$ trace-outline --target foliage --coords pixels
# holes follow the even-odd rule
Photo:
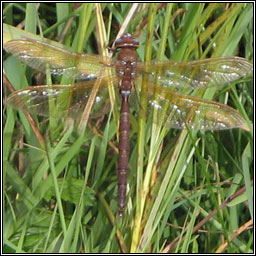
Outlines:
[[[3,237],[5,253],[103,253],[136,252],[153,252],[214,253],[227,241],[224,252],[235,253],[245,253],[252,252],[253,234],[250,229],[241,229],[252,217],[252,205],[251,176],[253,156],[251,133],[236,129],[218,132],[202,132],[168,129],[154,125],[141,114],[132,112],[130,169],[127,213],[123,220],[115,220],[114,215],[117,211],[117,178],[116,174],[117,150],[117,111],[104,119],[92,120],[82,135],[75,134],[72,122],[67,129],[58,129],[49,121],[36,117],[36,126],[31,125],[23,113],[7,107],[4,114],[5,122],[3,133],[4,142],[3,152],[4,216],[3,220],[4,228]],[[208,57],[237,55],[251,60],[253,55],[253,4],[239,3],[228,4],[220,3],[181,3],[159,4],[104,3],[100,4],[42,3],[38,5],[31,3],[4,3],[4,23],[16,26],[25,27],[25,31],[5,26],[4,41],[10,38],[30,37],[37,38],[36,33],[55,41],[62,39],[62,44],[76,51],[106,54],[106,47],[116,36],[119,31],[124,30],[136,35],[140,42],[138,53],[140,60],[160,59],[191,60]],[[218,92],[213,87],[200,96],[225,103],[239,110],[249,124],[253,114],[252,97],[252,79],[248,78]],[[6,75],[15,89],[22,88],[35,81],[34,71],[27,69],[12,56],[6,56],[4,64]],[[218,207],[245,184],[247,196],[231,206],[226,205],[222,210]],[[197,224],[212,213],[214,209],[218,209],[217,213],[207,220],[200,230],[193,230]],[[35,135],[34,130],[43,135],[41,140]],[[232,237],[240,227],[239,235]]]

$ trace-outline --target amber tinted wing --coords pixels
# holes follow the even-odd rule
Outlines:
[[[213,86],[222,86],[228,83],[239,79],[245,76],[253,71],[253,65],[245,59],[238,57],[221,57],[215,58],[188,62],[184,62],[166,61],[158,62],[138,63],[138,73],[145,73],[149,75],[150,81],[154,83],[157,80],[160,85],[165,87],[178,89],[182,89],[186,88],[190,89],[201,88],[207,88]]]
[[[96,80],[64,85],[52,85],[32,86],[16,91],[9,96],[6,101],[6,104],[16,109],[26,110],[33,114],[44,116],[52,115],[60,118],[65,117],[69,117],[80,120],[79,119],[89,99],[89,97]],[[109,79],[101,79],[100,86],[91,111],[91,118],[95,118],[108,112],[110,108],[109,95],[108,87],[109,83]],[[50,113],[50,105],[54,103],[55,110]],[[116,90],[117,94],[118,90]]]
[[[67,77],[84,78],[99,77],[103,77],[109,75],[109,73],[102,71],[103,67],[106,69],[112,65],[111,59],[103,56],[72,52],[66,49],[59,48],[43,42],[30,39],[18,39],[7,42],[4,46],[5,50],[11,53],[29,66],[39,71],[45,72],[47,67],[50,73],[56,75],[64,75]],[[115,69],[111,68],[113,74],[115,73]]]
[[[157,100],[152,98],[149,102],[150,107],[157,108],[159,118],[161,118],[164,112],[164,118],[166,125],[167,125],[173,128],[186,128],[187,125],[190,129],[208,130],[222,130],[227,129],[236,128],[240,127],[246,130],[248,129],[245,121],[239,113],[239,112],[232,108],[226,105],[217,102],[205,100],[200,98],[185,95],[174,92],[169,91],[167,96],[163,89],[157,96]]]
[[[241,128],[245,130],[249,129],[244,119],[238,111],[226,105],[216,102],[203,99],[200,98],[179,93],[167,88],[153,84],[149,82],[146,84],[147,88],[147,119],[152,119],[156,124],[171,128],[182,129],[187,127],[191,129],[202,130],[222,130],[234,128]],[[132,93],[130,102],[132,106],[139,108],[144,107],[137,103],[139,96],[135,93],[140,91],[141,81],[139,78],[136,84],[136,90]]]

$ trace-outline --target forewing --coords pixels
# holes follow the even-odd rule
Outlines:
[[[179,89],[185,89],[206,88],[214,86],[222,86],[228,83],[239,79],[247,75],[253,71],[253,65],[245,59],[238,57],[220,57],[218,58],[214,58],[202,60],[193,61],[189,62],[182,62],[166,61],[158,62],[138,63],[138,73],[143,73],[149,75],[149,80],[153,83],[157,82],[159,84],[164,87]]]
[[[72,52],[66,49],[57,47],[43,42],[30,39],[18,39],[7,42],[4,46],[5,50],[11,53],[29,66],[39,71],[44,72],[48,69],[51,74],[58,75],[65,75],[66,77],[85,78],[100,77],[104,77],[109,75],[108,69],[111,68],[112,76],[115,72],[115,69],[112,68],[112,62],[110,58],[105,57],[97,55],[91,55],[82,53],[78,53]],[[103,71],[103,67],[105,68]]]

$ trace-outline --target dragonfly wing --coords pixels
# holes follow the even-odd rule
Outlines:
[[[206,88],[214,86],[222,86],[228,83],[239,79],[247,75],[253,71],[253,65],[245,59],[238,57],[218,57],[220,58],[215,58],[186,62],[165,61],[159,62],[138,63],[138,70],[139,72],[148,74],[150,81],[154,83],[157,80],[160,85],[164,87],[180,89],[185,89]]]
[[[11,53],[29,66],[39,71],[44,72],[48,69],[51,74],[58,75],[64,75],[67,77],[86,78],[99,77],[103,77],[109,75],[109,71],[106,70],[113,65],[110,58],[97,55],[91,55],[82,53],[78,53],[72,52],[66,49],[57,47],[43,42],[30,39],[18,39],[7,42],[4,46],[5,50]],[[115,71],[115,69],[111,68],[112,75]]]
[[[64,85],[54,85],[32,86],[16,91],[9,96],[6,101],[6,104],[16,109],[26,110],[31,113],[42,116],[47,116],[51,115],[58,118],[69,117],[76,119],[79,119],[88,101],[93,86],[97,80]],[[94,100],[93,107],[90,116],[92,118],[96,118],[110,111],[110,106],[108,90],[109,80],[107,79],[101,79],[100,87]]]
[[[147,109],[152,117],[154,122],[168,127],[180,129],[187,128],[199,130],[222,130],[234,128],[240,128],[248,130],[246,123],[242,116],[234,109],[226,105],[216,102],[202,99],[197,97],[185,95],[160,86],[156,87],[155,85],[147,84],[148,91],[147,100],[148,104]]]

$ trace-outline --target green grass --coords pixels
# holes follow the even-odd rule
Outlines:
[[[252,140],[252,133],[238,129],[216,132],[202,132],[168,129],[145,119],[145,113],[135,113],[132,105],[131,128],[131,148],[128,202],[126,216],[122,222],[116,222],[115,217],[117,210],[117,131],[118,109],[114,108],[113,113],[102,120],[92,120],[81,135],[77,134],[71,122],[66,130],[62,127],[51,126],[52,122],[35,116],[36,126],[31,125],[22,112],[6,107],[4,112],[3,149],[3,215],[3,252],[8,253],[87,253],[152,252],[215,253],[225,240],[229,241],[223,252],[232,253],[250,253],[253,249],[253,231],[241,228],[252,219],[253,212],[251,180],[253,159]],[[133,4],[84,4],[76,10],[74,4],[41,4],[37,12],[34,4],[13,4],[5,3],[4,8],[4,23],[15,26],[24,20],[26,31],[4,25],[4,42],[14,38],[27,37],[37,39],[43,36],[54,41],[64,38],[63,44],[79,52],[107,54],[106,47],[116,36],[120,29],[136,34],[141,44],[138,54],[141,61],[153,59],[192,60],[209,57],[226,56],[240,56],[252,61],[253,51],[253,8],[252,4],[239,3],[226,5],[221,3],[201,4],[192,3],[158,4],[138,4],[137,13],[130,12]],[[253,82],[250,77],[219,91],[214,88],[207,89],[203,97],[227,104],[237,109],[247,121],[252,132],[253,100],[252,95]],[[6,75],[15,89],[22,88],[33,83],[35,73],[26,68],[13,57],[7,55],[4,62]],[[241,197],[220,209],[220,205],[243,186],[247,188]],[[242,233],[233,238],[235,231],[240,228]],[[132,15],[127,24],[124,20],[128,15]],[[66,24],[70,25],[64,34],[62,32]],[[141,105],[143,106],[144,97],[142,92]],[[210,214],[217,209],[216,213],[210,218]]]

